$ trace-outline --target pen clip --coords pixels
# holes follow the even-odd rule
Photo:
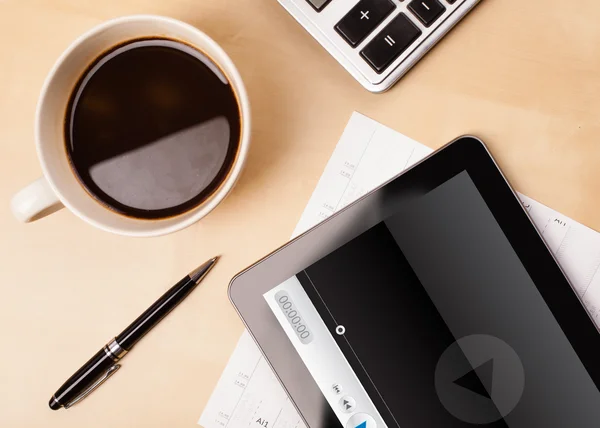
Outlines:
[[[64,408],[67,409],[71,407],[86,397],[97,388],[101,385],[118,370],[122,366],[119,364],[115,364],[110,367],[92,384],[73,399],[64,405]]]

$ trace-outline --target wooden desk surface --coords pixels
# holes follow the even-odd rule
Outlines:
[[[600,227],[600,5],[595,0],[581,0],[567,5],[560,0],[485,0],[390,92],[376,96],[365,91],[273,0],[0,0],[0,198],[4,207],[0,212],[0,427],[194,427],[243,327],[225,296],[229,279],[238,271],[286,241],[292,231],[352,111],[357,110],[436,149],[459,134],[472,133],[484,138],[514,186],[520,191],[596,229]],[[33,224],[19,225],[8,210],[8,201],[14,192],[41,174],[33,143],[34,110],[42,82],[55,60],[75,37],[106,19],[133,13],[163,14],[189,22],[212,36],[232,57],[246,82],[253,108],[252,146],[247,167],[233,194],[207,218],[184,231],[160,239],[121,238],[95,229],[65,210]],[[224,256],[206,281],[124,360],[124,368],[85,402],[68,411],[51,412],[46,405],[51,394],[87,358],[143,310],[169,286],[197,264],[218,253]]]

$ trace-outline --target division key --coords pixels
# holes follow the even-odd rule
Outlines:
[[[307,0],[308,3],[318,12],[319,12],[332,0]]]

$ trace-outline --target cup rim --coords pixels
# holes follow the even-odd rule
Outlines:
[[[187,228],[207,215],[221,203],[229,194],[238,180],[246,161],[250,142],[251,119],[250,104],[246,89],[238,70],[226,52],[208,35],[192,25],[174,18],[164,16],[147,14],[138,14],[113,18],[94,27],[77,37],[59,57],[54,64],[47,76],[42,87],[36,109],[35,120],[35,142],[36,150],[43,174],[50,186],[64,206],[80,218],[99,229],[120,235],[136,237],[154,237],[168,234]],[[189,32],[195,33],[202,41],[202,45],[192,44],[203,51],[205,46],[209,46],[212,51],[217,53],[219,58],[212,58],[221,69],[225,72],[235,91],[240,105],[241,126],[240,142],[237,155],[228,175],[217,191],[208,198],[190,211],[188,215],[173,222],[173,217],[163,219],[149,220],[125,217],[129,220],[155,224],[154,228],[147,230],[134,230],[123,227],[109,225],[90,217],[81,211],[64,196],[56,184],[46,161],[42,146],[41,118],[43,102],[58,70],[61,65],[73,52],[77,47],[88,39],[115,26],[139,21],[159,21],[168,25],[182,28]],[[123,217],[116,212],[110,210],[114,216]],[[164,222],[171,222],[169,224],[160,225]]]

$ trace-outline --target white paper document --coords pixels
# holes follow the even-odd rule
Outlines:
[[[354,113],[335,149],[292,235],[298,235],[431,153],[431,149],[358,113]],[[206,428],[305,428],[304,424],[273,373],[246,330],[239,341],[198,423]],[[523,195],[518,194],[536,226],[590,312],[596,323],[600,326],[600,233],[593,230]]]

